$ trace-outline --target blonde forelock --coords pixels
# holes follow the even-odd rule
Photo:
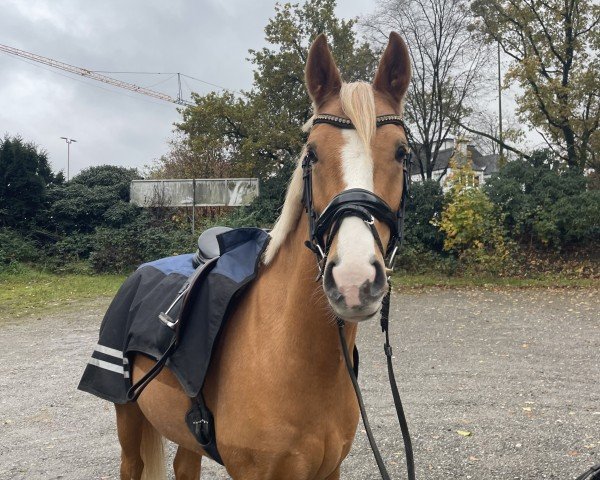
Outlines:
[[[366,146],[369,147],[376,130],[376,115],[374,95],[372,86],[364,82],[343,83],[340,93],[340,98],[342,109],[345,114],[352,122],[359,136]]]

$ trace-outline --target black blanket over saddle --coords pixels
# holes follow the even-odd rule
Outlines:
[[[156,360],[166,351],[176,333],[159,319],[159,314],[167,310],[188,278],[195,272],[192,263],[193,253],[160,259],[143,265],[125,281],[110,305],[101,325],[98,343],[84,372],[78,388],[115,403],[127,403],[127,391],[131,386],[129,356],[135,353],[142,353]],[[269,236],[263,230],[255,228],[242,228],[223,233],[217,237],[221,256],[210,265],[194,295],[190,300],[191,304],[180,328],[177,347],[166,363],[179,380],[188,396],[197,397],[202,388],[216,341],[230,312],[230,307],[246,285],[256,277],[260,258],[268,242]],[[180,305],[169,312],[172,318],[178,318]]]

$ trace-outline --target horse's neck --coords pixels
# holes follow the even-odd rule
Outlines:
[[[277,337],[287,343],[286,348],[296,349],[295,355],[305,355],[311,358],[311,363],[320,358],[328,363],[334,357],[339,360],[341,356],[336,319],[328,304],[321,282],[316,282],[317,269],[315,256],[304,244],[308,234],[307,218],[303,215],[295,231],[290,233],[288,238],[281,248],[273,262],[267,269],[261,279],[264,287],[260,296],[268,296],[269,311],[264,311],[260,321],[266,321],[269,329],[276,333]],[[346,337],[350,350],[355,345],[356,325],[349,323],[346,327]]]

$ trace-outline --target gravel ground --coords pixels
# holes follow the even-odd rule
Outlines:
[[[572,479],[600,460],[600,297],[597,290],[455,290],[433,289],[396,294],[392,301],[392,331],[397,379],[411,430],[419,479]],[[0,318],[0,479],[117,479],[119,452],[112,405],[75,389],[97,336],[97,330],[108,299],[99,299],[60,314],[14,320]],[[393,478],[405,478],[402,448],[386,374],[381,335],[375,322],[361,327],[359,343],[361,350],[361,384],[376,436]],[[342,478],[359,480],[379,478],[361,425],[352,451],[343,467]],[[206,460],[202,479],[228,479],[224,469]]]

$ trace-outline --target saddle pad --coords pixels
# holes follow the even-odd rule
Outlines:
[[[193,253],[161,259],[142,265],[123,284],[107,310],[100,328],[99,340],[85,369],[78,388],[115,403],[127,403],[127,390],[131,387],[129,366],[131,354],[142,353],[156,360],[166,351],[175,333],[158,319],[158,314],[167,310],[188,278],[194,271],[192,264]],[[188,396],[196,397],[202,388],[216,341],[230,312],[230,308],[246,286],[256,277],[261,256],[268,242],[269,236],[263,230],[255,228],[241,228],[226,232],[218,236],[221,255],[204,277],[191,302],[187,318],[182,319],[177,348],[166,364],[175,374]],[[177,304],[169,314],[172,318],[178,318],[181,304]]]

